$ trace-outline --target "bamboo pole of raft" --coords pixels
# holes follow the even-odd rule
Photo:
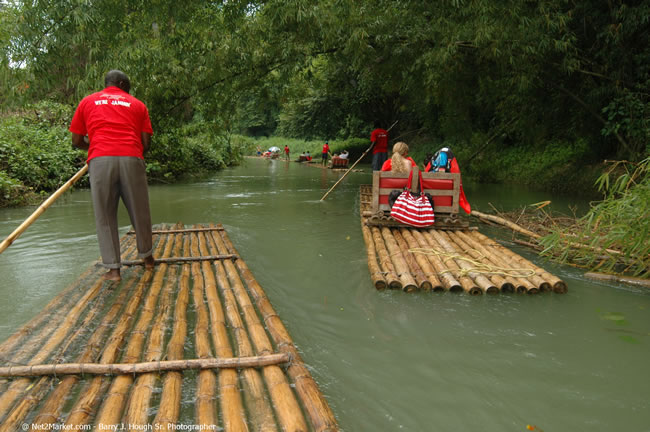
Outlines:
[[[54,386],[53,377],[42,377],[37,383],[32,386],[30,396],[22,399],[9,415],[0,428],[0,432],[17,430],[19,423],[23,423],[24,419],[32,408],[39,403],[51,387],[55,388],[41,407],[40,414],[31,423],[36,430],[44,430],[48,425],[56,422],[59,414],[70,391],[79,380],[79,376],[73,375],[64,378]],[[113,324],[134,284],[135,279],[131,278],[120,291],[111,307],[86,343],[84,349],[77,357],[77,362],[83,363],[93,361],[99,354],[105,334]],[[77,333],[66,342],[66,349],[77,344],[78,339],[83,336],[86,327],[94,320],[104,305],[96,302],[84,321],[78,328]],[[0,372],[4,376],[37,376],[38,374],[29,373],[25,374],[16,374],[18,367],[4,367],[0,371],[6,371],[6,374]],[[38,366],[19,366],[24,370],[34,369],[38,370]],[[56,370],[61,364],[56,364],[49,366]],[[45,391],[40,393],[42,387]],[[105,290],[107,294],[111,290]],[[55,378],[58,373],[54,373]]]
[[[362,232],[367,252],[368,264],[370,275],[374,285],[377,290],[382,290],[387,287],[387,283],[377,263],[377,254],[371,232],[362,220],[361,224]]]
[[[458,248],[478,263],[480,270],[484,272],[485,275],[500,291],[510,293],[514,292],[514,284],[508,281],[501,275],[497,274],[498,268],[493,265],[488,258],[463,240],[457,233],[452,231],[446,233],[450,241]]]
[[[499,291],[489,278],[477,271],[472,264],[462,257],[462,252],[451,240],[448,234],[444,231],[432,230],[431,233],[445,249],[449,253],[459,256],[454,259],[462,270],[464,272],[471,278],[472,278],[482,291],[487,294],[497,294]]]
[[[517,224],[500,217],[493,215],[487,214],[474,210],[473,209],[469,215],[474,216],[482,220],[487,220],[509,228],[514,231],[518,232],[534,239],[540,238],[541,236],[533,232],[522,227]]]
[[[436,275],[437,273],[434,267],[424,254],[414,253],[410,250],[417,249],[421,246],[420,245],[411,233],[409,228],[400,228],[400,233],[406,244],[406,246],[409,251],[408,255],[414,258],[420,266],[425,276],[428,280],[432,288],[431,289],[436,292],[445,290],[443,284]]]
[[[464,232],[459,231],[457,234],[465,243],[485,256],[488,260],[488,261],[501,268],[511,272],[521,272],[521,270],[512,265],[513,264],[492,248],[488,248],[473,237]],[[524,293],[535,294],[539,292],[538,287],[528,280],[524,275],[518,276],[509,275],[505,277],[506,281],[512,284],[517,293]]]
[[[213,357],[210,345],[209,330],[209,317],[204,296],[204,282],[201,273],[201,265],[198,261],[191,264],[193,285],[192,286],[192,297],[196,312],[195,337],[195,349],[196,353],[199,358],[211,358]],[[216,397],[215,392],[217,380],[215,373],[210,370],[201,370],[198,375],[197,381],[196,398],[196,425],[204,427],[210,427],[210,425],[217,424],[217,418],[215,410],[215,401]],[[191,254],[198,255],[198,248],[196,235],[191,235]]]
[[[442,261],[438,255],[434,254],[427,254],[426,257],[430,262],[446,290],[452,292],[458,292],[463,290],[463,286],[461,284],[455,277]],[[419,230],[410,230],[409,232],[417,242],[420,248],[427,249],[432,248],[431,244]]]
[[[494,240],[479,233],[481,235],[474,235],[474,237],[483,244],[490,247],[492,251],[492,253],[497,254],[512,267],[519,267],[523,270],[532,272],[532,275],[526,277],[526,279],[534,285],[536,290],[528,290],[528,293],[536,293],[540,291],[551,291],[552,285],[541,277],[538,271],[539,268],[527,260],[517,254],[502,246]]]
[[[457,278],[464,291],[471,295],[481,295],[483,291],[475,282],[474,280],[469,277],[462,271],[460,266],[453,257],[449,257],[440,260],[445,268],[442,273],[446,273],[448,272],[454,274]],[[436,232],[434,230],[424,230],[422,233],[429,245],[436,251],[448,254],[454,254],[448,250],[440,243],[438,238],[433,236],[430,231]]]
[[[167,268],[167,264],[162,264],[154,269],[145,269],[143,273],[154,272],[153,280],[143,304],[137,321],[131,332],[127,346],[122,359],[122,363],[135,363],[139,360],[148,329],[154,315],[156,303],[161,291]],[[120,424],[129,389],[134,380],[133,375],[119,375],[113,380],[103,403],[94,422],[96,426],[109,427]],[[171,253],[173,245],[173,239],[167,238],[163,256],[168,257]]]
[[[410,274],[412,274],[419,289],[426,291],[431,291],[433,287],[430,281],[428,281],[421,267],[417,261],[409,251],[408,245],[399,230],[394,228],[391,232],[399,248],[402,252],[401,253],[409,268]]]
[[[100,292],[103,285],[103,281],[99,280],[87,291],[70,311],[52,334],[49,339],[32,358],[28,364],[34,364],[43,363],[54,349],[65,339],[72,330],[74,325],[85,310],[87,306]],[[4,417],[18,397],[21,395],[30,384],[31,380],[26,378],[22,378],[14,381],[10,384],[8,389],[0,396],[0,418]]]
[[[231,262],[213,262],[217,279],[217,285],[223,299],[228,325],[234,337],[236,344],[238,356],[254,356],[254,351],[241,315],[246,314],[247,310],[244,306],[239,307],[232,286],[242,285],[239,278],[226,277],[228,270],[237,272],[234,266]],[[244,386],[244,395],[251,419],[251,428],[256,431],[273,432],[278,430],[273,414],[273,410],[265,396],[264,382],[256,369],[246,369],[241,372]],[[217,247],[212,236],[199,235],[201,241],[200,245],[202,254],[208,247],[211,253],[217,253]],[[270,386],[272,399],[277,400],[279,395],[281,401],[287,396],[277,392],[283,390],[293,397],[290,387],[287,382],[286,387],[280,386]],[[292,428],[303,426],[284,422],[283,430],[296,430]],[[300,408],[296,402],[293,408],[296,412],[300,412]],[[282,375],[283,380],[285,374],[278,368],[273,368]],[[251,323],[250,329],[254,327],[256,323]],[[280,421],[285,420],[280,417]]]
[[[216,357],[233,357],[222,304],[218,296],[215,276],[210,262],[202,261],[201,267],[204,283],[204,290],[210,318],[210,332],[215,351]],[[219,393],[219,400],[224,431],[242,432],[248,430],[246,420],[243,415],[244,408],[239,389],[238,372],[234,369],[224,369],[218,374],[217,378]],[[196,233],[192,238],[198,240],[192,246],[192,251],[202,254],[205,249],[203,233]]]
[[[104,347],[100,360],[100,364],[114,363],[122,351],[124,341],[135,317],[147,288],[153,276],[153,271],[149,270],[144,272],[137,282],[136,289],[130,298],[117,325],[114,329]],[[101,402],[102,398],[110,383],[110,379],[100,376],[96,376],[81,390],[81,395],[72,408],[64,426],[70,428],[87,424]],[[165,241],[157,241],[154,255],[161,256],[165,245]]]
[[[178,293],[174,310],[174,321],[172,334],[167,346],[167,359],[171,361],[183,359],[184,355],[185,339],[187,335],[187,306],[189,302],[189,291],[191,266],[186,262],[182,267]],[[169,425],[177,423],[180,414],[181,394],[183,375],[179,372],[170,371],[164,376],[160,402],[158,411],[153,422],[153,430],[167,431]],[[183,255],[187,257],[190,253],[190,237],[186,235],[183,240]]]
[[[409,268],[393,235],[390,228],[386,227],[382,227],[381,232],[385,243],[400,281],[403,291],[410,292],[416,290],[418,286],[416,282],[409,272]]]
[[[379,257],[379,263],[390,289],[402,289],[402,284],[399,279],[385,244],[379,228],[372,226],[370,229],[372,234],[374,245]]]
[[[539,289],[546,290],[546,286],[551,287],[554,292],[559,293],[567,293],[567,288],[566,283],[557,277],[551,274],[542,268],[538,267],[533,263],[485,236],[477,231],[472,234],[485,242],[496,243],[494,247],[502,253],[523,266],[527,266],[534,270],[537,275],[530,279],[535,283],[536,283],[534,279],[538,278],[541,280]]]
[[[46,306],[43,310],[50,310],[50,313],[41,313],[25,325],[0,346],[0,359],[13,363],[24,363],[34,351],[43,346],[45,340],[61,322],[51,317],[63,316],[67,313],[67,309],[72,307],[84,295],[83,285],[100,276],[102,269],[91,267],[53,299]],[[120,247],[127,247],[135,243],[134,239],[122,239]],[[10,352],[17,346],[21,347],[10,356]],[[43,326],[40,325],[47,320],[47,324]]]
[[[289,353],[276,353],[259,356],[219,358],[169,360],[165,361],[159,360],[147,362],[133,363],[102,364],[94,363],[64,363],[23,366],[0,367],[0,376],[19,377],[45,377],[63,375],[75,376],[73,375],[108,375],[139,374],[141,378],[154,372],[214,369],[238,369],[251,370],[255,368],[288,363],[291,359]],[[88,347],[96,351],[98,347]],[[140,427],[135,429],[145,429]]]
[[[295,390],[299,397],[310,421],[312,428],[315,432],[337,432],[338,428],[334,415],[304,363],[289,334],[271,304],[262,288],[256,280],[245,262],[241,259],[233,262],[239,273],[235,275],[231,273],[233,277],[240,277],[245,283],[254,300],[255,305],[276,347],[282,352],[290,353],[292,361],[286,370],[295,385]],[[220,248],[219,237],[225,248],[222,252],[238,254],[226,231],[211,234],[217,243]],[[240,304],[243,304],[248,295],[243,289],[237,289],[236,295]],[[266,333],[261,331],[263,323],[259,324],[254,341],[266,338]],[[260,319],[252,316],[253,306],[243,309],[250,312],[246,314],[251,320]]]
[[[171,315],[172,299],[172,294],[176,284],[177,266],[172,266],[167,269],[166,279],[159,300],[154,322],[151,327],[145,353],[143,359],[147,362],[160,362],[162,355],[163,343],[165,336],[165,329]],[[156,381],[159,377],[157,373],[152,372],[138,376],[132,388],[125,414],[125,422],[136,429],[145,430],[148,424],[150,403]],[[182,234],[172,234],[169,239],[173,244],[173,256],[179,256],[182,251]]]
[[[65,192],[88,171],[88,165],[86,164],[71,178],[48,198],[20,225],[6,238],[0,243],[0,254],[10,246],[19,236]]]

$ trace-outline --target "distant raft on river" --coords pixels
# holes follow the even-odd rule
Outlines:
[[[388,172],[373,172],[373,185],[361,185],[360,190],[360,204],[361,226],[367,251],[368,266],[374,286],[379,290],[388,288],[408,291],[438,291],[463,292],[473,295],[505,293],[512,292],[534,294],[545,292],[566,293],[568,288],[565,282],[481,233],[458,216],[460,174],[424,173],[424,189],[432,195],[436,217],[435,225],[425,228],[415,228],[399,223],[390,217],[388,196],[393,189],[401,190],[406,182],[407,174],[396,174]]]
[[[5,377],[0,382],[0,431],[39,430],[122,430],[337,431],[338,426],[332,412],[269,300],[221,226],[187,228],[179,224],[170,230],[166,225],[154,231],[156,265],[153,270],[145,269],[136,257],[135,237],[129,234],[121,238],[124,265],[122,282],[104,281],[102,267],[93,266],[46,306],[43,311],[0,345],[0,375]]]

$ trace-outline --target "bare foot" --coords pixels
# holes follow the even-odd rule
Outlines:
[[[103,276],[103,280],[120,281],[121,279],[120,269],[109,269]]]
[[[145,269],[153,269],[155,264],[155,261],[152,255],[149,256],[143,259],[145,267]]]

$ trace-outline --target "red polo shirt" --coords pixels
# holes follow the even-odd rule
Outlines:
[[[388,132],[383,129],[379,128],[372,131],[370,138],[371,142],[375,143],[373,150],[373,154],[387,152],[388,146]]]
[[[90,142],[88,153],[88,161],[95,157],[106,156],[129,156],[143,158],[143,148],[141,140],[141,132],[153,134],[149,113],[144,103],[115,86],[110,86],[99,92],[89,95],[82,100],[76,110],[71,122],[69,130],[79,135],[88,135]]]

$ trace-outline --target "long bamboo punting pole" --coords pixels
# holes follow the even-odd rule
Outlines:
[[[83,165],[85,166],[81,169],[70,179],[56,191],[45,201],[19,226],[6,238],[0,243],[0,253],[7,249],[21,234],[63,194],[78,180],[88,171],[88,165]]]
[[[233,352],[231,347],[222,304],[217,292],[216,281],[211,263],[203,261],[201,267],[204,283],[204,290],[210,318],[210,332],[217,357],[233,357]],[[224,431],[242,432],[248,430],[246,419],[243,415],[244,408],[239,387],[239,379],[236,369],[223,369],[217,376],[219,392],[219,400]],[[199,253],[204,254],[207,250],[203,233],[194,234],[198,241]],[[196,251],[193,244],[193,253]]]
[[[390,228],[386,227],[382,227],[381,232],[384,242],[392,260],[394,267],[399,278],[403,290],[407,292],[411,292],[417,289],[418,287],[417,283],[411,275],[408,265],[397,242],[394,237]]]
[[[135,291],[130,298],[117,325],[113,330],[107,342],[104,346],[99,362],[103,364],[114,363],[122,351],[123,345],[132,324],[135,319],[145,293],[153,276],[153,271],[145,271],[137,282]],[[111,381],[103,376],[96,376],[82,390],[79,398],[75,403],[66,420],[65,426],[69,428],[77,427],[88,424],[91,418],[95,413]],[[159,256],[163,255],[163,250],[165,246],[165,240],[156,242],[154,255]]]
[[[133,280],[130,280],[119,293],[111,307],[86,343],[85,348],[77,357],[77,362],[92,362],[97,356],[106,333],[113,324],[125,300],[133,285]],[[29,396],[23,398],[12,410],[0,427],[0,432],[16,430],[35,405],[37,405],[54,384],[52,377],[43,377],[31,387]],[[51,416],[52,412],[59,412],[64,403],[66,395],[78,380],[79,376],[67,376],[56,384],[55,388],[41,408],[40,413],[48,412],[48,422],[42,415],[31,421],[31,425],[41,425],[40,430],[57,421],[57,415]],[[68,338],[62,351],[67,352],[69,348],[80,344],[83,337],[88,328],[103,308],[103,301],[96,301],[84,320],[72,337]],[[41,375],[32,373],[22,374],[17,372],[16,367],[1,368],[1,376],[36,376]],[[38,370],[38,366],[21,366],[24,370],[34,369]],[[104,296],[108,296],[111,290],[105,289]],[[45,392],[41,392],[41,387],[45,388]],[[52,365],[56,368],[60,365]],[[34,427],[39,430],[39,426]]]
[[[274,343],[282,352],[287,352],[291,355],[292,361],[287,370],[295,385],[295,388],[310,421],[312,428],[315,432],[334,432],[339,430],[334,415],[308,370],[305,366],[299,353],[281,320],[275,311],[263,290],[250,271],[244,260],[237,260],[235,264],[252,297]],[[212,233],[215,240],[219,234],[228,252],[238,254],[226,232]]]
[[[410,272],[419,288],[420,289],[426,291],[431,291],[433,287],[430,281],[426,277],[423,270],[417,261],[411,253],[409,253],[409,247],[406,241],[403,237],[398,228],[391,231],[391,232],[399,248],[402,252],[402,255],[408,266]]]
[[[425,255],[411,252],[414,250],[420,248],[419,244],[412,234],[410,229],[404,228],[400,229],[401,236],[404,240],[408,248],[408,255],[414,258],[420,266],[432,289],[434,292],[444,291],[445,289],[440,279],[436,276],[437,272]]]
[[[513,275],[509,275],[505,277],[507,282],[511,283],[517,293],[525,293],[529,291],[533,294],[539,291],[537,287],[534,284],[524,277],[519,277],[520,271],[516,272],[517,268],[512,266],[511,263],[503,259],[500,254],[496,253],[493,249],[489,248],[489,249],[472,236],[464,232],[460,231],[455,234],[461,238],[464,242],[487,258],[489,262],[500,268],[505,269],[512,273],[517,273],[517,276]]]
[[[201,265],[198,261],[191,264],[192,274],[192,297],[196,313],[195,336],[195,347],[196,355],[200,358],[209,358],[213,357],[210,344],[209,329],[209,316],[204,295],[204,283],[201,271]],[[196,396],[196,424],[201,427],[211,427],[211,425],[217,424],[215,393],[217,380],[215,373],[210,370],[203,370],[198,373]],[[194,234],[191,238],[191,252],[194,256],[199,254],[198,243],[198,239]]]
[[[427,254],[426,257],[434,268],[445,289],[451,292],[459,292],[463,291],[463,287],[459,281],[455,277],[446,265],[444,264],[439,256],[434,254]],[[428,249],[432,248],[430,241],[424,236],[423,232],[416,230],[411,230],[409,231],[422,249]],[[436,243],[437,250],[442,250]]]
[[[242,305],[238,304],[233,290],[244,290],[243,285],[240,279],[232,276],[233,271],[236,275],[236,269],[232,262],[214,262],[217,283],[224,305],[229,327],[234,337],[238,356],[253,356],[254,352],[242,315],[246,316],[248,303]],[[256,431],[273,432],[278,430],[274,419],[273,410],[267,399],[263,380],[257,370],[251,369],[246,369],[241,372],[247,409],[251,421],[251,428]],[[217,246],[213,236],[207,235],[202,246],[207,245],[211,253],[217,253]],[[272,396],[274,401],[277,396],[278,388],[272,388]],[[255,328],[255,324],[251,323],[249,328]],[[287,384],[285,391],[291,391]],[[300,411],[299,407],[296,403],[296,409]],[[277,393],[274,398],[273,392]]]
[[[374,243],[379,259],[380,266],[388,284],[391,289],[402,289],[402,284],[399,279],[395,268],[390,258],[390,255],[387,249],[380,231],[377,227],[370,227]]]
[[[230,292],[224,291],[224,298],[230,301],[227,305],[234,322],[243,328],[243,323],[234,313],[238,311],[237,304],[243,316],[256,352],[260,354],[273,352],[273,346],[258,316],[235,266],[232,262],[224,262],[221,271],[228,275],[227,281],[222,281],[223,286],[230,286]],[[280,426],[283,431],[298,431],[307,430],[307,425],[301,413],[300,406],[283,371],[278,367],[267,367],[262,370]],[[211,246],[222,251],[227,249],[225,244],[220,235],[211,235]],[[253,352],[253,346],[247,343],[248,339],[240,339],[239,347],[247,352]],[[272,430],[275,426],[271,419],[262,418],[257,421]],[[260,399],[255,406],[263,404],[263,392],[258,390],[259,394],[254,394],[256,399]],[[256,381],[251,383],[258,387],[262,388],[261,384]]]
[[[475,282],[473,279],[464,274],[456,260],[449,257],[440,260],[446,268],[445,272],[450,272],[456,276],[464,291],[471,295],[481,295],[483,291]],[[430,247],[437,251],[448,253],[450,252],[439,242],[437,237],[431,234],[436,230],[427,230],[422,232]]]
[[[100,280],[93,285],[81,298],[65,317],[49,339],[29,362],[30,365],[33,364],[43,363],[54,349],[65,339],[72,330],[74,325],[85,310],[90,301],[96,297],[100,292],[104,282]],[[0,418],[4,417],[16,400],[30,384],[31,380],[23,377],[12,382],[9,387],[0,397]]]
[[[522,271],[531,273],[523,278],[535,287],[530,289],[526,284],[526,292],[530,294],[536,294],[542,291],[550,291],[551,285],[539,277],[536,273],[534,268],[525,262],[520,262],[519,260],[505,252],[508,248],[503,248],[494,240],[486,236],[472,234],[473,238],[482,243],[485,247],[489,248],[492,254],[499,257],[511,267],[514,268],[518,267]],[[517,255],[516,255],[516,258],[523,258]]]
[[[453,243],[445,231],[431,230],[430,232],[445,249],[448,253],[453,254],[458,256],[458,258],[454,258],[459,267],[479,286],[484,293],[491,294],[497,294],[499,291],[497,287],[484,275],[475,270],[474,266],[467,261],[462,256],[464,255],[460,249]]]
[[[174,321],[171,338],[167,344],[167,360],[181,360],[184,356],[185,341],[187,334],[187,307],[189,300],[189,291],[191,266],[187,262],[182,267],[178,293],[174,310]],[[169,371],[164,377],[160,402],[158,411],[152,424],[154,429],[160,431],[169,431],[169,425],[176,424],[180,415],[181,391],[183,376],[180,372]],[[187,257],[190,253],[190,236],[185,235],[183,241],[183,255]]]
[[[155,311],[155,306],[161,291],[167,268],[167,264],[162,264],[154,269],[145,269],[144,273],[155,271],[153,279],[147,295],[141,308],[138,320],[131,332],[129,340],[122,359],[122,363],[135,363],[139,361],[146,336]],[[134,380],[133,375],[119,375],[112,381],[107,395],[101,407],[95,420],[96,426],[111,427],[120,424],[129,389]],[[170,257],[173,245],[173,239],[167,238],[163,256]]]
[[[492,282],[496,286],[503,292],[509,293],[514,292],[515,287],[513,283],[505,279],[502,275],[498,274],[500,268],[496,266],[490,261],[488,257],[470,245],[456,232],[448,232],[447,235],[453,244],[474,260],[478,264],[485,269],[486,275]]]
[[[151,327],[143,359],[147,362],[160,362],[162,355],[163,343],[165,336],[165,330],[172,311],[172,294],[177,282],[177,266],[173,265],[167,268],[167,275],[160,296],[154,322]],[[158,376],[158,373],[146,373],[137,377],[131,391],[125,411],[125,421],[131,428],[145,430],[149,424],[149,411],[151,399]],[[182,249],[182,234],[172,234],[169,241],[173,243],[173,256],[180,256]]]
[[[491,242],[497,250],[522,265],[529,266],[535,271],[537,277],[541,278],[540,288],[543,290],[546,283],[557,293],[567,293],[567,288],[566,283],[560,279],[526,259],[504,247],[488,237],[476,231],[473,234],[484,242]],[[534,277],[530,279],[535,283],[533,279]]]
[[[377,262],[377,254],[371,232],[362,220],[361,224],[364,241],[366,245],[368,264],[370,275],[376,289],[381,290],[385,289],[388,285],[381,271]]]

